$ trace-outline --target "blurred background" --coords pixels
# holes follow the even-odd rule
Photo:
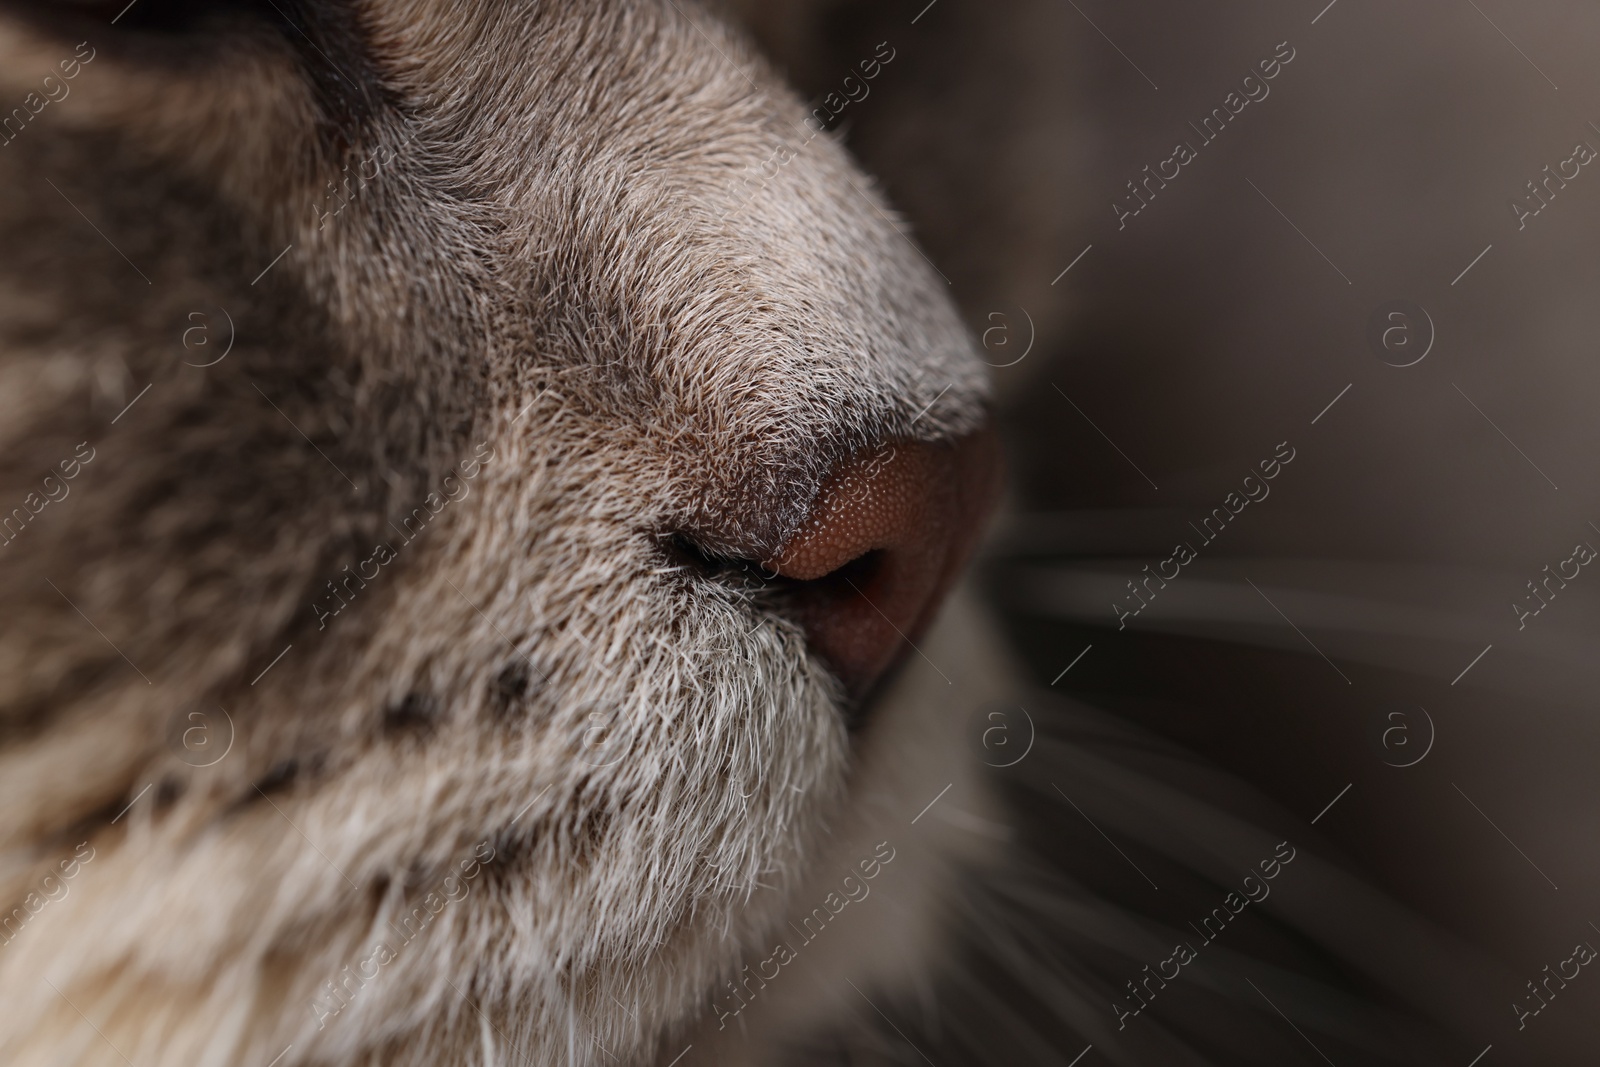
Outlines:
[[[1450,1031],[1440,1062],[1594,1063],[1600,978],[1530,989],[1586,944],[1600,945],[1596,683],[1600,580],[1584,563],[1600,545],[1595,291],[1600,260],[1600,72],[1592,60],[1600,9],[1572,2],[1297,0],[1291,3],[1074,0],[982,4],[765,4],[746,13],[767,48],[807,96],[822,101],[882,41],[896,56],[836,123],[941,270],[993,363],[1010,466],[1010,507],[985,560],[984,587],[1038,686],[1176,745],[1241,780],[1305,824],[1320,852],[1406,908],[1417,923],[1364,978],[1393,1003],[1421,1004]],[[1355,936],[1382,937],[1351,894],[1325,885],[1316,905]],[[1158,908],[1159,894],[1122,866],[1113,890],[1133,908]],[[1329,1060],[1289,1034],[1281,1063]]]

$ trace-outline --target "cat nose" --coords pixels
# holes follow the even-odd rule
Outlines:
[[[808,517],[767,565],[787,581],[790,611],[807,633],[811,650],[829,666],[853,698],[864,697],[892,664],[915,651],[915,643],[934,617],[942,597],[970,555],[998,493],[999,453],[993,433],[985,430],[952,443],[895,443],[838,465],[823,486]]]

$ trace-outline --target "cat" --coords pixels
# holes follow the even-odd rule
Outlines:
[[[987,422],[985,367],[941,280],[831,134],[816,137],[758,190],[743,180],[777,139],[804,128],[804,105],[727,23],[693,4],[191,4],[8,8],[0,27],[4,95],[32,116],[0,149],[6,492],[25,519],[6,543],[0,895],[18,907],[0,955],[0,1058],[9,1063],[645,1062],[707,1011],[721,980],[777,925],[804,875],[855,860],[876,771],[939,766],[939,745],[872,752],[852,715],[887,663],[912,653],[922,600],[881,656],[836,671],[813,650],[795,569],[800,540],[844,558],[816,565],[826,575],[867,549],[800,526],[854,476],[869,494]],[[43,881],[78,846],[93,850],[67,894],[33,911]],[[35,510],[41,475],[77,458],[70,495]],[[34,114],[35,86],[67,84],[71,92]]]
[[[589,4],[135,0],[0,8],[0,532],[0,991],[0,1062],[28,1064],[694,1064],[1467,1062],[1485,990],[1525,993],[1506,965],[1397,897],[1416,866],[1350,855],[1286,797],[1314,776],[1275,746],[1224,728],[1171,738],[1172,698],[1122,679],[1110,697],[1037,676],[996,603],[1068,620],[1092,657],[1117,615],[1080,609],[1072,540],[1050,531],[1050,559],[991,548],[999,573],[956,578],[997,490],[988,426],[1011,436],[1013,484],[1036,489],[1054,456],[1089,454],[1035,409],[1086,338],[1119,357],[1200,349],[1221,376],[1236,305],[1219,298],[1203,332],[1121,338],[1139,287],[1076,288],[1069,264],[1099,252],[1129,276],[1141,252],[1082,247],[1094,225],[1150,233],[1189,176],[1131,212],[1111,146],[1145,120],[1085,58],[1105,43],[1070,6],[636,0]],[[1232,601],[1184,600],[1214,627],[1154,660],[1116,659],[1130,677],[1211,665]],[[1091,512],[1072,535],[1102,555],[1171,555],[1138,521]],[[1301,458],[1213,552],[1270,554],[1247,524],[1292,507]],[[1164,608],[1236,562],[1202,557],[1126,628],[1159,627]],[[1270,115],[1317,53],[1302,48],[1238,124]],[[1286,706],[1318,725],[1341,718],[1267,685],[1238,721]],[[1280,293],[1268,264],[1210,288]],[[1338,572],[1327,584],[1381,597],[1372,571]],[[1187,469],[1233,454],[1195,434]],[[1013,514],[997,544],[1038,542],[1037,530]],[[1237,655],[1269,678],[1268,655],[1260,638]],[[1383,815],[1358,816],[1351,835],[1384,833]],[[1184,15],[1251,29],[1245,13]],[[1349,656],[1392,656],[1375,638]]]

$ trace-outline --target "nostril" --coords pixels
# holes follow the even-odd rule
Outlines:
[[[812,609],[826,604],[831,608],[848,599],[875,596],[890,556],[886,550],[874,549],[860,555],[821,577],[800,580],[780,573],[770,584],[779,590],[788,605]]]
[[[702,578],[751,590],[765,589],[773,596],[773,606],[805,628],[810,650],[831,669],[851,697],[859,701],[897,659],[909,651],[973,547],[994,496],[998,456],[991,433],[982,432],[952,444],[898,443],[844,462],[823,484],[806,518],[772,558],[764,561],[720,554],[695,535],[681,531],[659,535],[660,548],[670,563]]]
[[[867,589],[874,585],[875,576],[881,571],[886,559],[886,550],[874,549],[859,556],[816,581],[823,582],[832,582],[855,589]]]
[[[979,433],[954,444],[899,443],[844,463],[825,483],[808,517],[768,565],[782,577],[789,610],[806,629],[811,648],[834,672],[852,696],[861,698],[906,651],[932,618],[943,595],[971,551],[994,496],[998,455],[991,434]]]

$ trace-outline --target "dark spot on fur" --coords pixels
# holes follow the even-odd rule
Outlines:
[[[574,859],[581,866],[588,865],[598,858],[611,829],[612,817],[609,811],[597,808],[590,811],[585,815],[574,836],[573,845]]]
[[[169,776],[162,779],[157,786],[154,795],[154,807],[158,812],[170,808],[185,792],[185,783],[174,777]]]
[[[412,860],[398,877],[398,896],[401,901],[408,902],[420,901],[430,893],[442,894],[450,889],[444,885],[444,879],[454,877],[459,882],[459,864],[472,858],[472,846],[468,845],[459,850],[457,855],[442,861]],[[383,880],[387,890],[389,881],[387,877]]]
[[[260,795],[269,796],[275,792],[285,791],[295,780],[300,772],[300,762],[294,758],[288,758],[273,765],[264,776],[254,783],[254,789]]]
[[[543,684],[534,677],[527,663],[518,661],[507,664],[496,675],[488,687],[488,708],[493,719],[502,722],[512,720],[521,709],[523,701]]]
[[[274,793],[286,793],[295,783],[320,777],[324,771],[327,763],[327,754],[322,751],[283,759],[275,763],[234,801],[224,815],[230,817],[239,813],[265,799],[270,801]]]
[[[384,733],[389,735],[402,734],[426,734],[431,732],[439,719],[441,709],[436,698],[428,694],[412,691],[401,700],[387,707],[383,714],[381,726]]]
[[[531,820],[525,819],[522,823],[508,826],[488,836],[489,846],[493,851],[491,860],[483,860],[475,854],[473,858],[479,858],[481,866],[478,881],[488,884],[498,884],[509,878],[509,871],[526,864],[538,845],[541,832],[540,828],[527,825]]]

